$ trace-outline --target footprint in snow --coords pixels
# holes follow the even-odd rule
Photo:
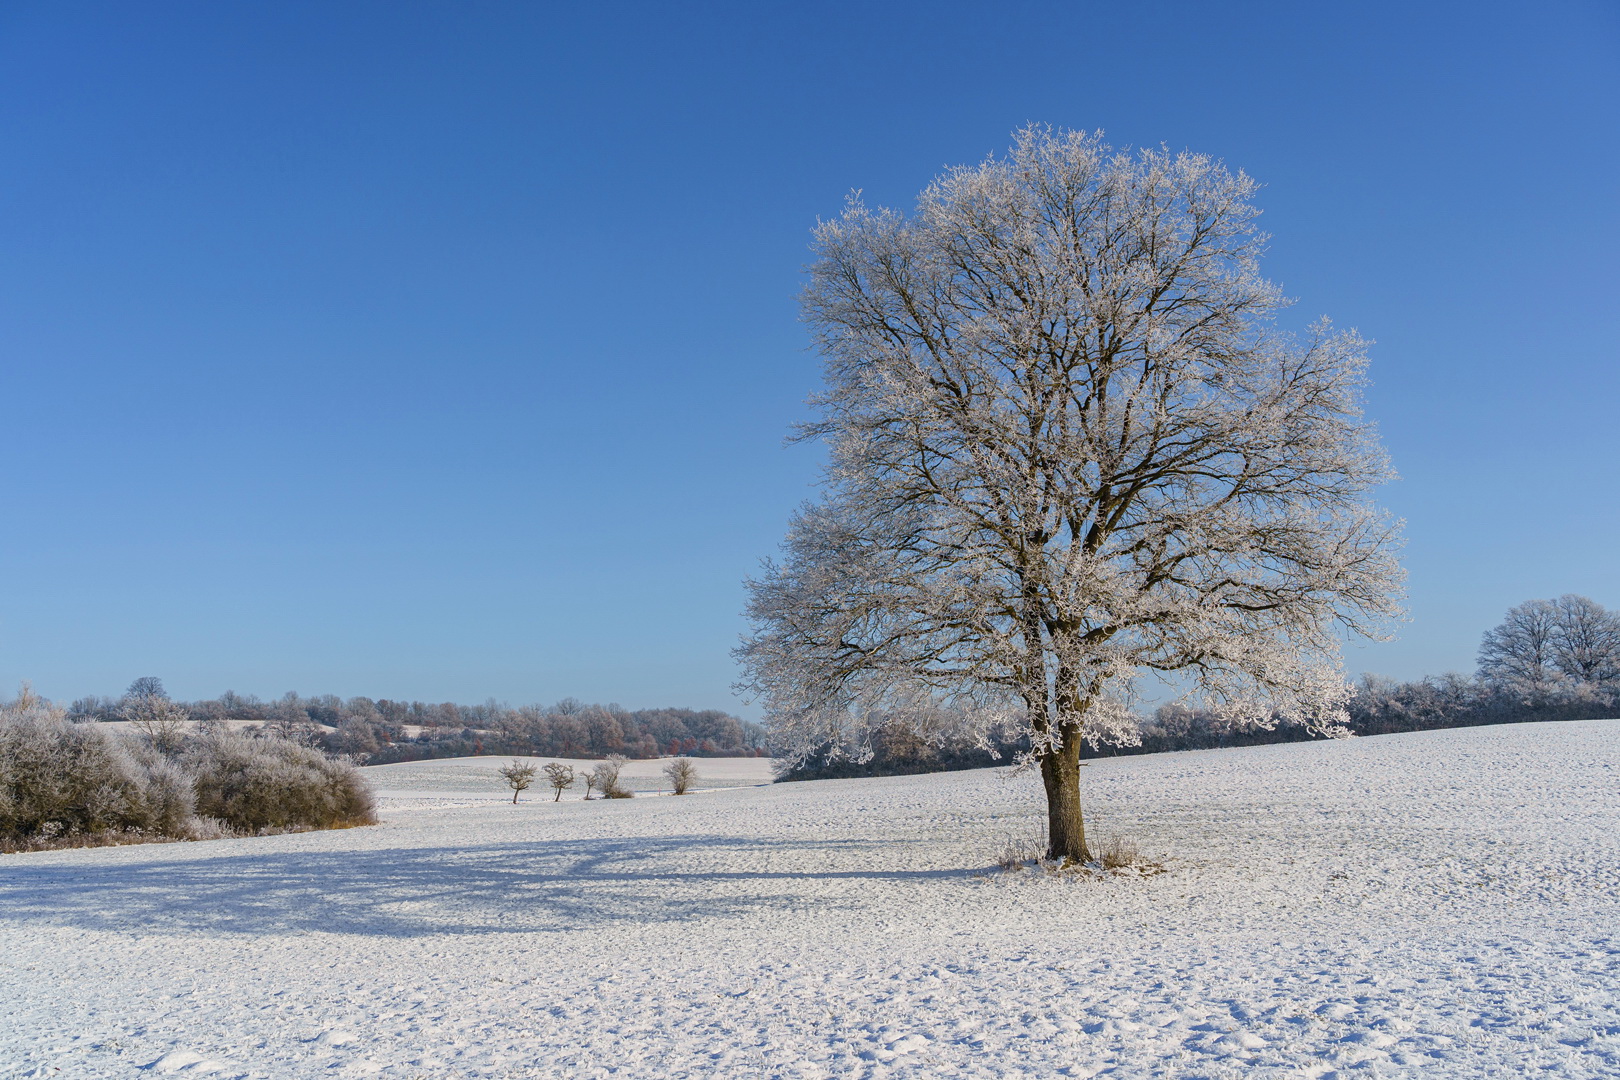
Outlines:
[[[343,1030],[327,1030],[313,1040],[316,1044],[324,1046],[339,1047],[347,1046],[356,1040],[356,1036],[351,1032]]]
[[[156,1073],[168,1074],[182,1072],[188,1075],[202,1075],[226,1072],[230,1068],[226,1063],[210,1059],[199,1053],[187,1050],[177,1050],[169,1053],[141,1068]]]
[[[1375,1049],[1381,1050],[1394,1045],[1400,1040],[1384,1032],[1378,1031],[1368,1031],[1353,1034],[1345,1037],[1342,1041],[1348,1043],[1355,1043]]]
[[[859,1056],[866,1060],[872,1060],[882,1063],[888,1063],[903,1055],[915,1052],[926,1046],[930,1041],[929,1037],[918,1034],[908,1034],[888,1042],[881,1048],[873,1048],[862,1052]]]
[[[1242,1054],[1265,1047],[1268,1044],[1266,1040],[1250,1032],[1241,1032],[1223,1036],[1215,1042],[1214,1046],[1223,1052]]]

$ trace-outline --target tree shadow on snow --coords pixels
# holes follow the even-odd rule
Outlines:
[[[855,892],[882,884],[969,877],[969,870],[772,870],[771,864],[817,865],[836,852],[870,848],[874,862],[893,846],[875,841],[834,841],[812,844],[718,836],[489,844],[462,848],[393,848],[341,851],[208,854],[176,859],[172,845],[155,850],[169,857],[102,863],[29,865],[28,859],[0,862],[0,923],[38,923],[154,933],[207,931],[259,935],[319,932],[391,937],[448,934],[563,932],[619,921],[649,923],[714,919],[806,907],[858,909]]]

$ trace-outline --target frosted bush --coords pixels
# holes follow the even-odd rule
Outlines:
[[[190,780],[176,763],[155,747],[144,742],[123,739],[108,737],[133,762],[140,781],[131,797],[131,806],[138,811],[139,828],[167,836],[184,837],[192,835],[194,795]]]
[[[671,783],[674,795],[682,795],[686,793],[697,777],[697,770],[694,762],[689,758],[683,756],[675,759],[664,766],[662,772]]]
[[[239,834],[227,823],[213,817],[193,817],[188,826],[188,839],[197,841],[233,838]]]
[[[68,723],[62,710],[35,695],[25,686],[16,701],[0,707],[0,833],[25,843],[84,835],[124,832],[175,836],[184,835],[192,810],[191,786],[179,770],[150,748],[119,739],[93,723]]]
[[[246,832],[295,828],[331,828],[376,823],[373,801],[368,787],[351,764],[327,760],[320,752],[285,739],[251,737],[221,731],[192,740],[181,760],[195,787],[197,814],[222,820],[232,828]]]
[[[596,764],[591,773],[595,786],[603,793],[603,797],[611,799],[633,798],[633,792],[622,785],[620,777],[621,770],[627,759],[622,755],[614,754]]]

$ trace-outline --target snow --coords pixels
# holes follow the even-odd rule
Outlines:
[[[391,768],[380,827],[264,838],[40,853],[0,857],[0,1076],[419,1077],[1094,1077],[1595,1077],[1620,1075],[1620,720],[1501,727],[1097,761],[1082,773],[1096,830],[1131,837],[1170,868],[1154,877],[1100,879],[993,868],[1006,838],[1032,835],[1042,802],[1035,778],[988,771],[712,790],[699,795],[618,801],[445,799],[428,765]]]
[[[538,766],[554,761],[572,766],[579,777],[600,764],[600,760],[514,756],[480,756],[436,759],[362,768],[377,794],[398,806],[441,805],[486,799],[511,799],[513,793],[497,771],[514,760]],[[699,776],[690,793],[721,788],[770,784],[773,778],[771,758],[748,757],[744,758],[692,758]],[[670,785],[662,771],[673,758],[626,760],[621,772],[621,785],[638,794],[669,793]],[[555,794],[541,772],[520,799],[524,801],[537,799],[552,800]],[[585,798],[583,779],[563,795],[564,801]]]

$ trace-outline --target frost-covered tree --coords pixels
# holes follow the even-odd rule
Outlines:
[[[190,726],[190,715],[186,708],[170,700],[161,691],[157,694],[127,695],[118,715],[128,722],[162,754],[172,756],[180,751],[185,735]]]
[[[500,768],[497,772],[514,792],[513,801],[514,805],[518,803],[521,792],[532,785],[538,770],[537,766],[514,760],[509,764]]]
[[[316,746],[324,730],[311,717],[308,709],[297,693],[289,691],[272,707],[270,722],[263,727],[271,736],[306,746]]]
[[[563,791],[573,786],[576,778],[572,766],[556,762],[552,762],[543,767],[549,785],[553,788],[555,793],[554,802],[559,801]]]
[[[913,216],[852,202],[840,218],[820,225],[802,309],[825,361],[826,388],[803,437],[824,439],[829,451],[824,498],[794,516],[781,558],[749,583],[753,632],[738,650],[745,687],[762,696],[777,746],[790,758],[832,745],[858,758],[883,724],[906,723],[934,735],[985,739],[997,727],[1026,735],[1046,786],[1051,857],[1088,860],[1078,785],[1081,740],[1128,742],[1134,738],[1133,689],[1143,672],[1171,673],[1234,725],[1340,727],[1348,690],[1337,659],[1341,632],[1376,635],[1399,607],[1395,527],[1369,495],[1391,472],[1360,405],[1367,344],[1320,321],[1299,341],[1273,325],[1285,298],[1259,272],[1254,181],[1200,154],[1113,150],[1098,134],[1021,130],[1008,156],[949,171],[924,190]]]
[[[126,700],[148,698],[155,698],[167,700],[169,696],[163,686],[160,678],[152,676],[145,676],[134,679],[124,694]]]
[[[1556,614],[1552,653],[1561,672],[1578,683],[1597,688],[1613,687],[1620,682],[1620,615],[1583,596],[1566,594],[1554,602]]]
[[[125,693],[117,711],[117,716],[128,722],[158,750],[165,755],[172,755],[178,752],[189,724],[189,712],[182,706],[172,701],[158,677],[144,676],[133,680]]]
[[[1484,634],[1478,656],[1479,677],[1492,685],[1533,701],[1544,701],[1569,686],[1603,689],[1620,683],[1620,616],[1583,596],[1567,594],[1555,601],[1529,600],[1510,609],[1501,623]]]
[[[1501,624],[1484,634],[1478,656],[1479,677],[1491,683],[1534,698],[1552,693],[1561,681],[1554,654],[1554,638],[1556,631],[1556,608],[1546,600],[1531,600],[1511,608]]]

